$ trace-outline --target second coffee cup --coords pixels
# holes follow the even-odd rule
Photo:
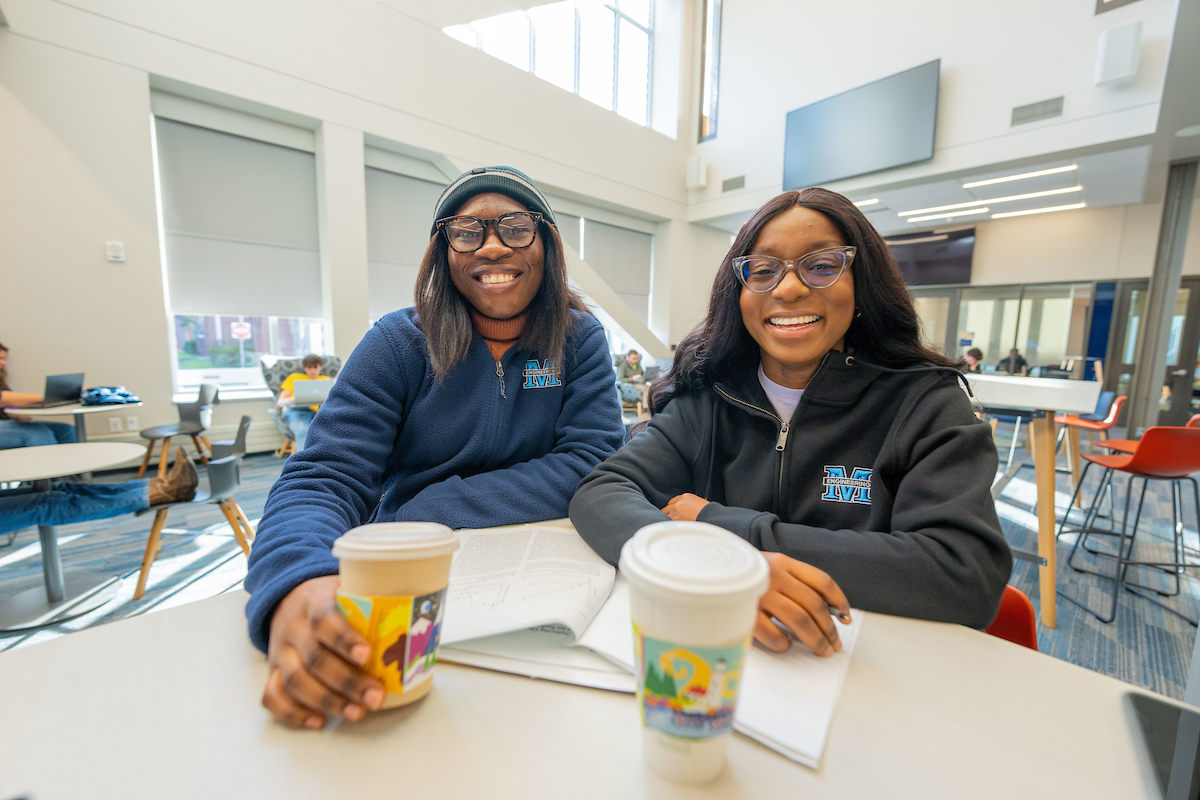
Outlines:
[[[723,767],[747,651],[750,646],[759,601],[769,586],[769,568],[765,557],[748,542],[721,528],[701,522],[660,522],[641,529],[623,546],[618,567],[630,583],[639,704],[643,725],[643,753],[649,765],[663,776],[679,782],[701,783],[716,779]]]
[[[442,524],[418,522],[371,523],[349,531],[334,542],[332,554],[340,560],[341,587],[338,592],[338,607],[354,629],[368,640],[373,651],[362,669],[383,683],[387,696],[383,705],[384,709],[410,703],[430,692],[444,612],[446,591],[453,554],[459,547],[458,534]]]

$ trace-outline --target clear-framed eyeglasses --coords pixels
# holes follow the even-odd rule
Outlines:
[[[752,255],[733,258],[732,265],[735,273],[744,286],[752,292],[763,293],[771,291],[778,286],[789,268],[793,269],[802,282],[811,288],[826,288],[837,282],[852,263],[857,249],[852,246],[836,246],[817,250],[793,260],[785,260],[763,255]]]
[[[487,225],[494,225],[501,242],[510,248],[519,249],[530,246],[535,240],[539,223],[544,218],[539,212],[510,212],[493,219],[484,219],[474,216],[457,216],[436,220],[435,227],[444,234],[451,248],[460,253],[471,253],[481,248],[486,238]]]

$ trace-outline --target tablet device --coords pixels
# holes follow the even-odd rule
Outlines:
[[[1146,694],[1131,692],[1125,695],[1136,720],[1144,760],[1153,774],[1163,800],[1197,800],[1200,795],[1200,711]]]
[[[311,405],[318,405],[326,401],[334,380],[317,380],[307,379],[293,381],[293,404],[298,406]]]

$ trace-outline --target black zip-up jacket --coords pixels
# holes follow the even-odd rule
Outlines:
[[[931,367],[887,371],[833,350],[824,359],[787,424],[778,418],[758,381],[755,363],[710,388],[676,397],[651,419],[647,428],[582,480],[570,506],[570,518],[581,536],[608,562],[616,565],[622,545],[641,527],[668,519],[660,510],[675,496],[691,492],[709,501],[698,519],[725,528],[765,551],[778,551],[824,570],[837,582],[855,608],[985,628],[993,620],[1012,567],[1012,555],[1003,536],[990,491],[999,460],[987,425],[976,418],[953,370]]]

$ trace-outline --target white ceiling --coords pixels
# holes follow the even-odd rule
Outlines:
[[[381,4],[440,29],[452,25],[469,22],[519,9],[528,9],[554,0],[433,0],[378,0]]]

